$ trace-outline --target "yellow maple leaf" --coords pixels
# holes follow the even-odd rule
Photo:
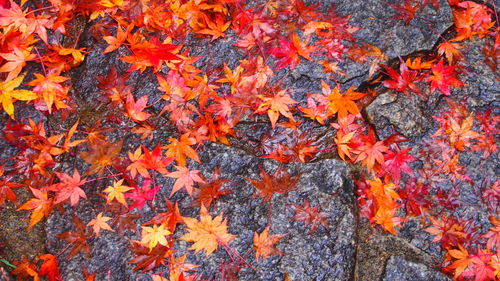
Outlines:
[[[117,201],[125,206],[127,206],[126,200],[123,193],[133,189],[133,188],[123,185],[123,183],[124,179],[122,179],[118,181],[113,181],[113,186],[109,186],[105,189],[102,191],[108,193],[107,196],[107,203],[109,203],[115,199]]]
[[[16,89],[22,82],[24,78],[24,75],[21,75],[9,81],[6,81],[0,84],[0,99],[3,110],[14,120],[14,106],[13,104],[16,100],[29,101],[36,99],[37,95],[31,91],[27,90],[20,89]]]
[[[202,250],[206,250],[206,257],[211,254],[221,245],[225,246],[237,236],[235,235],[227,233],[227,221],[222,219],[222,214],[212,219],[207,209],[202,205],[200,212],[200,221],[194,218],[184,217],[183,219],[188,228],[188,233],[178,239],[195,243],[189,248],[195,250],[196,253]]]
[[[159,225],[153,225],[153,227],[147,227],[143,226],[142,229],[142,235],[141,244],[145,245],[146,247],[147,245],[150,250],[150,251],[158,244],[160,244],[164,246],[168,246],[168,242],[166,236],[171,234],[171,232],[165,228],[167,227],[163,224]]]

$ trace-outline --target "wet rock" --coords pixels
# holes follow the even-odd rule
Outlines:
[[[422,264],[411,262],[399,256],[392,256],[389,260],[387,265],[385,271],[384,281],[447,281],[452,280],[445,275]]]
[[[386,137],[394,133],[389,126],[394,126],[398,132],[407,137],[416,137],[425,134],[432,125],[432,120],[427,111],[427,107],[426,102],[415,96],[406,96],[401,93],[393,93],[389,92],[380,95],[368,106],[365,109],[369,122],[374,125],[378,132],[379,136]]]

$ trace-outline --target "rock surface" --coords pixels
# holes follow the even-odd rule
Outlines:
[[[389,260],[385,270],[385,275],[383,281],[447,281],[452,280],[440,272],[430,269],[424,265],[408,261],[398,256],[392,256]]]

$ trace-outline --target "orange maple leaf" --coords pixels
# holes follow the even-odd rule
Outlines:
[[[349,112],[355,115],[360,114],[359,110],[357,106],[354,102],[354,100],[358,100],[365,96],[366,94],[358,92],[354,92],[354,87],[349,88],[343,96],[340,92],[340,88],[338,85],[332,90],[329,85],[322,81],[322,91],[327,100],[327,115],[331,116],[336,113],[338,113],[338,118],[342,119],[347,117]]]
[[[256,113],[261,113],[267,111],[269,117],[273,128],[274,128],[280,114],[294,121],[295,121],[292,114],[287,106],[299,103],[286,95],[287,89],[280,91],[271,97],[267,97],[263,95],[257,95],[257,97],[263,101],[259,106],[255,112]]]
[[[253,239],[254,248],[256,252],[256,256],[257,262],[260,257],[267,258],[272,255],[284,254],[273,245],[280,241],[286,234],[278,234],[269,236],[269,227],[267,227],[259,234],[255,231]]]
[[[202,204],[200,211],[200,221],[194,218],[186,217],[182,218],[188,228],[188,233],[179,238],[181,240],[195,243],[189,248],[195,250],[195,254],[203,249],[206,253],[206,257],[214,252],[218,247],[220,245],[227,247],[229,242],[236,238],[236,235],[227,233],[227,221],[223,218],[221,214],[213,219],[206,208]]]
[[[447,253],[450,257],[456,260],[450,265],[446,268],[454,269],[455,273],[453,278],[458,278],[466,269],[471,267],[473,264],[473,260],[470,256],[467,250],[465,249],[460,245],[458,245],[458,249],[449,249]]]
[[[133,23],[129,25],[125,31],[119,25],[117,28],[116,37],[110,36],[104,36],[103,38],[109,45],[103,52],[103,54],[105,54],[113,51],[117,49],[123,44],[130,32],[134,27]]]
[[[145,95],[141,97],[136,101],[134,101],[134,99],[133,95],[129,92],[126,100],[125,107],[127,111],[126,115],[136,122],[141,122],[146,120],[152,115],[142,111],[146,108],[147,100],[148,102],[148,97],[149,96]]]
[[[346,155],[349,159],[352,157],[350,153],[352,149],[349,145],[350,141],[354,135],[355,133],[356,132],[351,132],[347,134],[345,134],[341,131],[337,131],[337,135],[334,139],[335,144],[336,142],[338,154],[341,158],[341,159],[345,161],[345,157]]]
[[[187,134],[183,134],[180,138],[181,139],[169,138],[169,140],[171,143],[161,148],[166,148],[165,156],[169,158],[174,158],[180,166],[185,166],[186,162],[186,156],[194,160],[199,163],[201,163],[195,150],[190,146],[196,144],[196,140]]]
[[[464,47],[461,44],[447,41],[438,45],[438,53],[441,57],[442,56],[444,55],[447,60],[449,64],[451,64],[455,61],[463,57],[463,55],[460,51],[460,49]]]
[[[18,210],[32,210],[30,217],[30,222],[28,228],[28,230],[41,220],[44,216],[47,217],[51,214],[52,208],[53,200],[48,198],[48,194],[47,190],[40,190],[29,187],[35,197],[31,199],[18,208]]]
[[[26,85],[34,86],[33,90],[39,97],[43,99],[50,114],[52,111],[52,105],[55,105],[57,109],[61,109],[69,107],[62,100],[69,100],[68,93],[69,87],[62,84],[71,78],[60,76],[55,73],[49,73],[48,75],[44,75],[36,73],[33,73],[37,78],[31,81]]]
[[[107,223],[111,218],[112,217],[103,217],[103,213],[101,211],[94,220],[93,218],[87,225],[88,226],[92,226],[93,228],[93,230],[97,237],[99,237],[100,231],[101,229],[115,232],[114,231]]]

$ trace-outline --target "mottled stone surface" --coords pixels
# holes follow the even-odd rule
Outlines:
[[[385,270],[385,275],[383,281],[447,281],[452,280],[440,272],[430,269],[425,265],[408,261],[398,256],[392,256],[389,260]]]

